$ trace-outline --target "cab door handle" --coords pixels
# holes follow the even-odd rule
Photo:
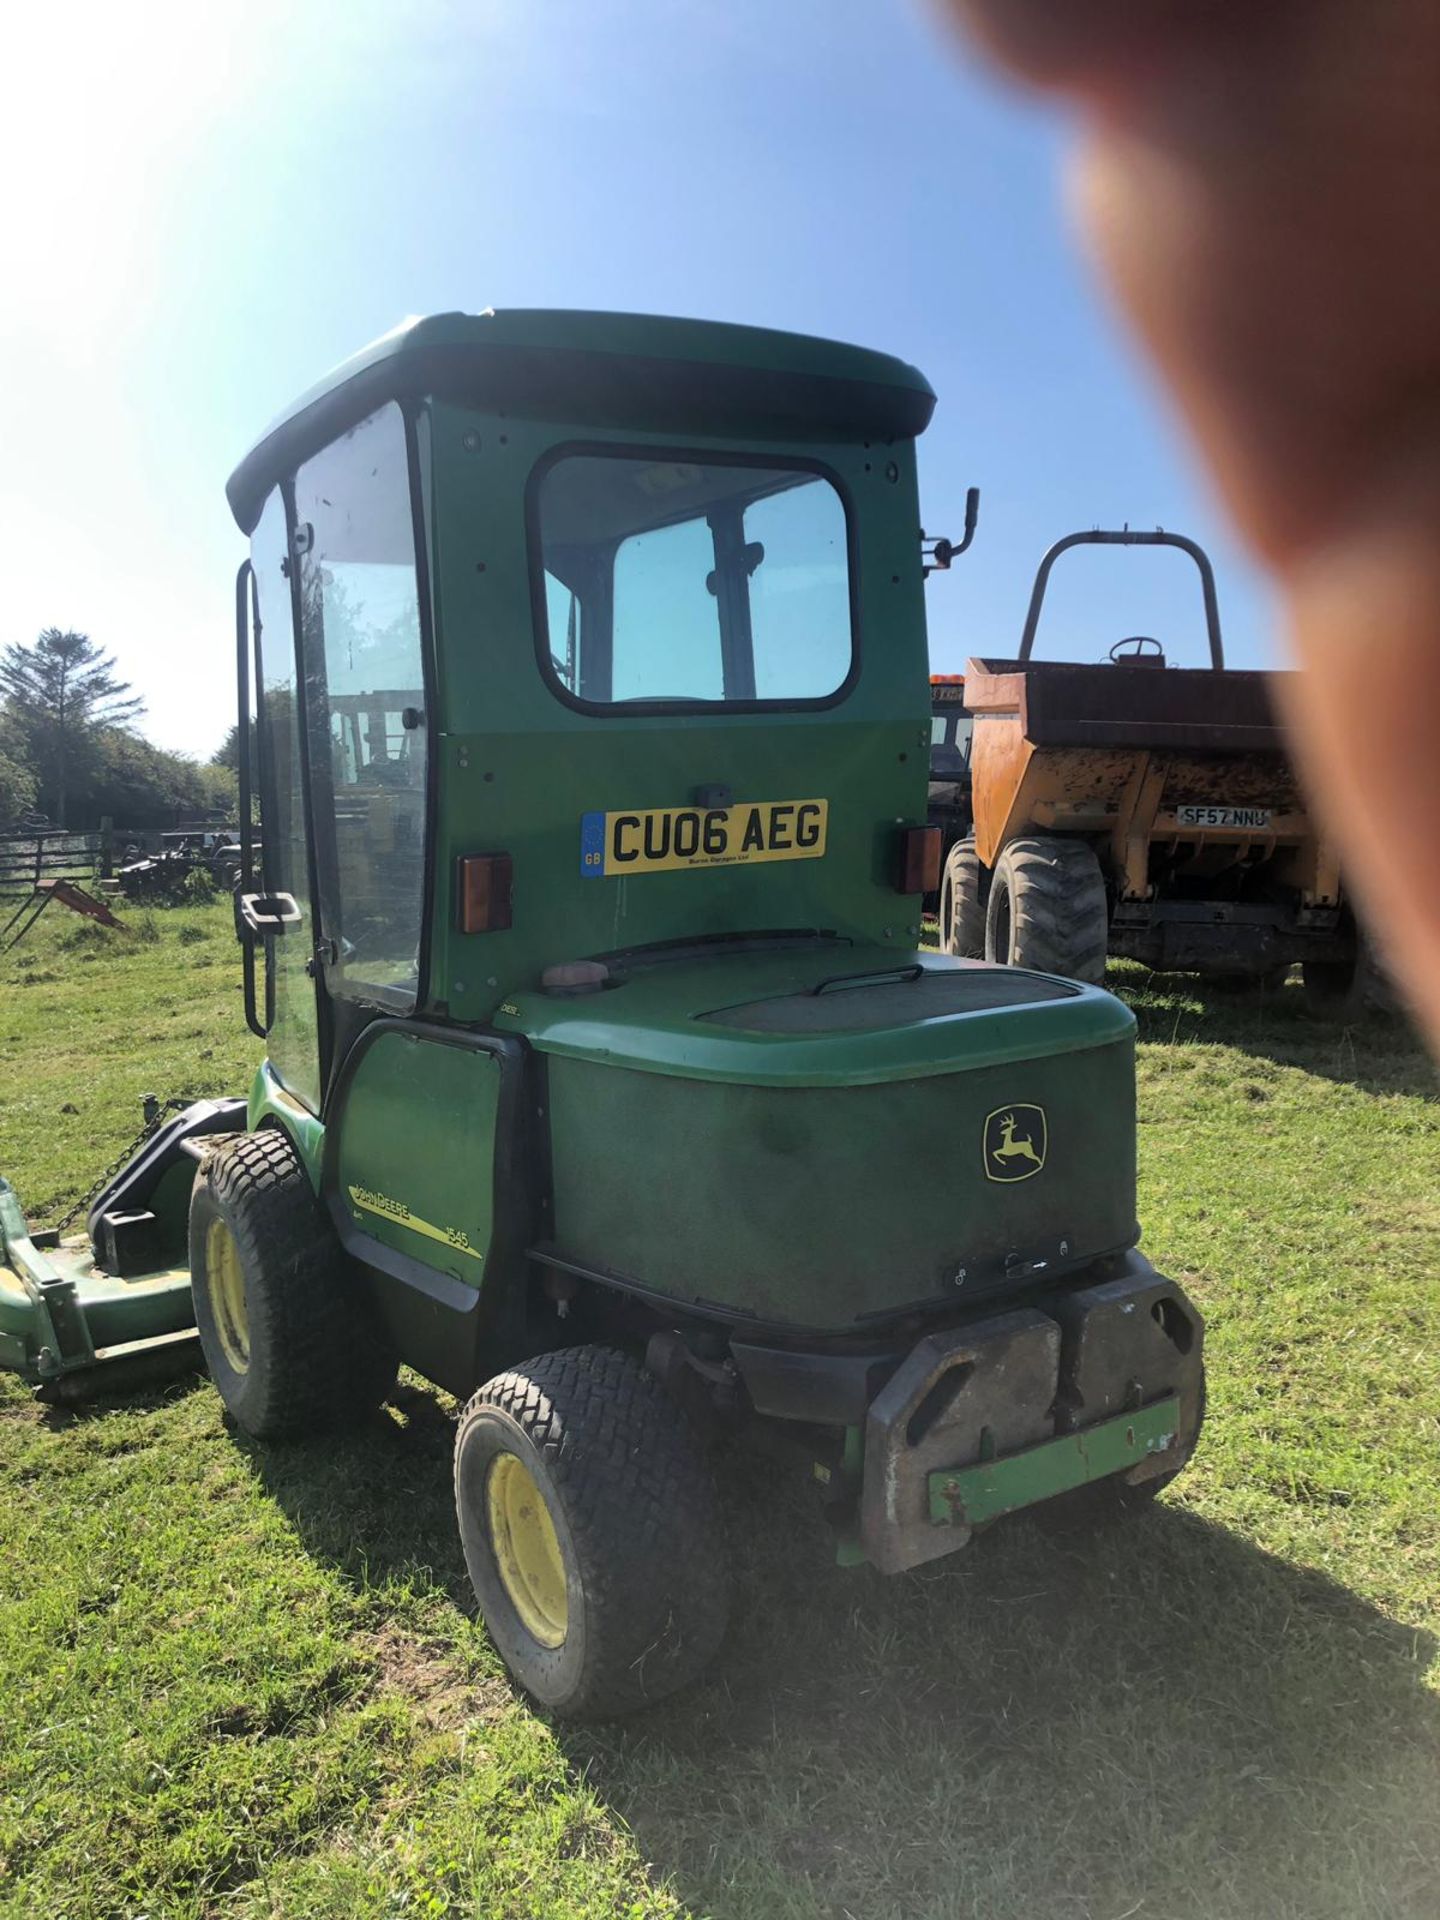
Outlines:
[[[241,893],[236,896],[237,931],[242,939],[256,939],[283,934],[292,927],[300,925],[303,919],[302,910],[293,896],[284,892],[269,893]]]

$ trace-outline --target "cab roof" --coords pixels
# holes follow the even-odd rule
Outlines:
[[[341,364],[282,414],[241,461],[227,482],[227,497],[242,532],[251,531],[273,486],[310,456],[388,401],[435,396],[495,411],[587,424],[724,433],[734,428],[757,434],[899,438],[919,434],[929,421],[936,397],[921,372],[892,356],[820,338],[761,328],[667,317],[557,309],[512,309],[409,319]]]

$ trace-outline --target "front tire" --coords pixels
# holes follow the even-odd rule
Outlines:
[[[608,1348],[578,1347],[549,1353],[493,1378],[474,1396],[462,1415],[454,1453],[457,1515],[471,1581],[491,1639],[518,1683],[545,1706],[574,1719],[613,1717],[654,1703],[698,1676],[720,1646],[728,1614],[728,1576],[714,1492],[704,1458],[684,1416],[652,1375],[627,1355]]]
[[[1075,839],[1024,837],[1008,842],[996,862],[986,912],[984,957],[995,963],[1037,970],[1092,984],[1103,982],[1108,942],[1108,912],[1105,885],[1097,856],[1087,842]]]
[[[345,1425],[375,1409],[395,1381],[396,1361],[355,1270],[351,1267],[310,1185],[297,1151],[287,1135],[269,1127],[210,1153],[195,1178],[189,1213],[190,1268],[196,1324],[207,1366],[226,1409],[245,1432],[258,1439],[290,1437]]]
[[[952,956],[979,959],[985,956],[985,910],[984,874],[972,836],[955,843],[948,853],[943,871],[938,913],[941,950]]]

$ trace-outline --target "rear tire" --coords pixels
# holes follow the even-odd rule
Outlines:
[[[1046,837],[1026,837],[1013,840],[1002,851],[994,869],[985,921],[985,957],[992,962],[1055,974],[1095,985],[1103,981],[1108,945],[1108,912],[1105,886],[1097,855],[1085,841]]]
[[[695,1678],[713,1657],[724,1634],[728,1612],[728,1572],[711,1476],[690,1426],[654,1376],[626,1354],[602,1347],[577,1347],[547,1354],[494,1377],[474,1396],[462,1415],[454,1453],[457,1514],[470,1577],[490,1637],[519,1685],[552,1711],[576,1718],[611,1718],[654,1703]]]
[[[195,1318],[207,1366],[228,1412],[246,1433],[265,1440],[344,1426],[374,1409],[394,1384],[397,1362],[355,1268],[347,1260],[288,1135],[269,1127],[213,1152],[198,1171],[190,1201],[189,1246]]]
[[[1339,962],[1305,961],[1302,970],[1307,1006],[1312,1013],[1328,1021],[1353,1022],[1370,1015],[1388,1015],[1397,1012],[1396,996],[1369,944],[1357,935],[1355,951],[1350,960]]]
[[[980,959],[985,956],[985,917],[984,870],[980,862],[973,837],[967,837],[951,846],[943,871],[938,910],[940,946],[945,953],[958,957]]]

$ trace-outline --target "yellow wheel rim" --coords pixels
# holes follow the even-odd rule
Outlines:
[[[569,1624],[566,1575],[556,1530],[544,1498],[524,1462],[514,1454],[502,1453],[492,1461],[487,1480],[487,1501],[490,1536],[501,1581],[526,1631],[544,1647],[553,1648],[562,1644]]]
[[[208,1226],[205,1245],[205,1278],[211,1314],[225,1359],[234,1372],[244,1374],[248,1369],[250,1348],[244,1282],[238,1248],[229,1227],[222,1219],[216,1218]]]

